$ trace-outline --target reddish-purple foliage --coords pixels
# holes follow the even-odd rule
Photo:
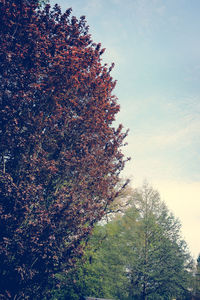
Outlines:
[[[91,231],[92,227],[104,215],[106,207],[114,198],[116,193],[114,189],[119,179],[119,174],[124,166],[124,159],[121,150],[126,133],[122,133],[122,125],[116,130],[112,124],[119,109],[116,97],[112,95],[115,84],[110,74],[111,69],[101,64],[101,55],[104,51],[99,44],[93,44],[84,17],[78,20],[74,17],[70,17],[71,9],[62,14],[58,5],[51,10],[49,4],[42,12],[38,9],[36,0],[0,0],[0,169],[0,294],[6,298],[13,298],[17,295],[24,297],[35,292],[38,296],[45,285],[47,278],[64,267],[68,270],[74,263],[74,258],[81,255],[82,243]]]

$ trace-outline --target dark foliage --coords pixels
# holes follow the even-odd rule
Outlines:
[[[127,133],[122,133],[122,125],[116,130],[112,125],[119,108],[116,97],[112,95],[115,84],[109,72],[113,69],[101,64],[101,56],[104,51],[100,45],[92,42],[84,16],[78,20],[71,16],[71,8],[63,14],[57,4],[51,11],[49,4],[41,11],[36,0],[14,0],[6,1],[0,0],[0,7],[0,152],[0,274],[0,294],[6,298],[28,297],[40,299],[47,279],[63,267],[67,270],[74,265],[74,258],[81,256],[84,241],[97,221],[104,215],[106,207],[116,196],[114,189],[120,173],[124,166],[124,160],[120,148]]]

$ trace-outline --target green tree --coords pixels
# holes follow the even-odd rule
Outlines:
[[[85,259],[85,263],[80,264],[76,272],[71,277],[75,282],[71,292],[81,295],[90,295],[96,297],[101,297],[119,299],[138,299],[142,300],[159,299],[172,299],[172,297],[178,297],[182,300],[187,295],[191,276],[190,270],[192,266],[192,260],[188,252],[186,244],[181,238],[180,233],[180,224],[176,218],[169,211],[164,203],[160,199],[159,193],[145,183],[142,189],[138,189],[131,193],[132,202],[124,213],[118,213],[114,219],[108,223],[97,227],[92,237],[89,241]]]
[[[141,189],[134,191],[133,196],[133,203],[138,211],[139,213],[139,226],[136,232],[137,238],[134,245],[133,244],[134,251],[129,268],[130,272],[130,292],[131,298],[145,299],[163,299],[164,294],[167,300],[170,297],[185,293],[188,287],[189,277],[188,269],[192,266],[190,257],[187,251],[187,246],[180,236],[180,223],[169,211],[164,203],[160,200],[160,196],[158,192],[154,190],[145,183]]]

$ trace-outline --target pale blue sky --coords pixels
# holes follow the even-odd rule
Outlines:
[[[133,158],[124,171],[124,176],[132,176],[132,186],[140,185],[145,177],[161,194],[162,198],[180,219],[183,225],[183,235],[187,242],[193,255],[197,256],[200,251],[200,203],[199,199],[200,189],[200,57],[200,0],[194,0],[56,0],[51,0],[50,3],[58,3],[64,10],[72,6],[74,16],[79,17],[85,14],[94,42],[101,42],[106,49],[104,61],[109,63],[114,62],[113,76],[118,82],[115,93],[118,97],[121,108],[117,121],[122,123],[126,128],[131,128],[125,153]]]

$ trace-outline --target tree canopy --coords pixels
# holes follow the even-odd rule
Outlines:
[[[127,132],[122,132],[122,124],[117,129],[112,124],[120,108],[116,98],[113,94],[115,83],[111,76],[112,67],[102,64],[101,57],[104,51],[100,44],[93,43],[84,16],[79,19],[71,15],[71,8],[62,14],[58,4],[51,10],[48,4],[41,11],[37,0],[11,0],[0,2],[0,83],[0,241],[0,294],[6,298],[41,298],[47,278],[62,268],[67,269],[74,265],[74,259],[82,254],[83,242],[87,237],[96,222],[102,218],[108,205],[112,202],[117,194],[115,187],[119,179],[119,175],[124,166],[125,161],[121,151]]]

